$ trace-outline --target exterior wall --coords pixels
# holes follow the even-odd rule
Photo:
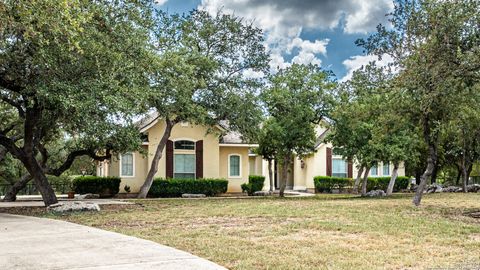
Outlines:
[[[327,176],[326,159],[326,149],[334,147],[330,144],[321,144],[315,153],[311,156],[304,159],[305,164],[303,169],[301,166],[301,161],[295,158],[294,165],[294,180],[295,182],[294,189],[298,190],[304,187],[310,191],[314,191],[314,187],[315,189],[313,178],[316,176]],[[389,175],[383,175],[383,163],[379,161],[378,168],[378,174],[376,177],[390,176],[393,171],[393,164],[390,164],[390,171]],[[405,176],[405,167],[403,161],[399,166],[398,172],[398,176]],[[354,163],[352,173],[352,177],[356,179],[358,172],[358,164]]]
[[[300,160],[295,157],[294,164],[294,180],[295,182],[294,189],[302,190],[300,189],[314,190],[314,184],[313,177],[321,175],[327,175],[326,156],[326,152],[327,146],[330,147],[331,145],[322,144],[317,150],[318,151],[309,157],[304,158],[304,164],[303,168]]]
[[[229,181],[228,188],[228,192],[242,192],[241,188],[241,184],[248,182],[249,170],[249,147],[231,147],[221,146],[220,149],[219,174],[220,178],[224,178]],[[228,165],[229,155],[233,154],[237,154],[241,156],[241,176],[232,178],[228,174]]]
[[[138,152],[134,152],[134,177],[122,177],[122,181],[120,185],[120,193],[125,193],[124,188],[127,184],[131,189],[131,193],[137,193],[144,182],[149,168],[148,163],[146,156]],[[114,157],[110,163],[109,170],[109,176],[120,176],[120,164],[119,157]],[[147,150],[147,146],[142,146],[143,150]]]
[[[175,141],[184,139],[194,141],[203,140],[203,158],[204,162],[203,175],[204,178],[219,178],[219,143],[218,134],[212,133],[207,134],[207,128],[201,126],[197,126],[177,124],[172,130],[170,140]],[[159,122],[148,130],[148,135],[149,143],[143,147],[147,154],[145,156],[137,152],[134,153],[134,158],[135,170],[134,177],[123,177],[120,187],[120,193],[124,193],[124,186],[128,184],[131,188],[131,193],[138,193],[141,186],[144,182],[157,147],[163,134],[165,127],[165,122]],[[165,177],[166,173],[165,153],[167,149],[164,149],[159,163],[159,167],[155,177]],[[119,176],[119,158],[117,157],[110,162],[109,169],[109,176]],[[248,169],[248,162],[246,163]]]
[[[207,128],[205,127],[188,124],[185,126],[179,123],[172,130],[170,140],[174,141],[181,140],[188,140],[195,141],[203,140],[203,178],[219,178],[219,143],[218,134],[214,133],[207,133]],[[159,121],[158,123],[148,130],[148,137],[149,141],[148,150],[148,164],[151,164],[155,152],[165,129],[165,122]],[[162,158],[160,161],[158,171],[155,177],[165,177],[166,175],[165,153],[167,149],[163,149]]]

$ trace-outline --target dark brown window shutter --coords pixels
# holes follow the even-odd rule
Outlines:
[[[196,163],[196,179],[203,178],[203,140],[198,140],[195,145]]]
[[[173,172],[174,170],[174,152],[173,141],[169,140],[168,139],[166,146],[166,178],[173,178],[174,174]]]
[[[347,177],[349,178],[353,178],[353,165],[352,161],[348,161],[348,168]]]
[[[327,158],[326,162],[327,168],[326,170],[327,176],[332,176],[332,148],[327,148],[326,151]]]

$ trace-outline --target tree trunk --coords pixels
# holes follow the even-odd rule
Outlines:
[[[140,189],[138,196],[138,198],[146,198],[151,186],[153,182],[153,179],[158,170],[158,165],[160,160],[162,156],[163,151],[168,140],[170,138],[171,132],[175,124],[176,123],[166,118],[166,126],[162,137],[158,145],[148,173],[144,183]]]
[[[360,182],[362,178],[362,174],[365,168],[363,165],[361,165],[358,172],[356,179],[354,183],[353,191],[354,193],[358,193],[358,189]]]
[[[462,166],[462,188],[464,193],[468,192],[467,188],[468,182],[468,175],[467,168],[464,166]]]
[[[286,155],[284,158],[282,166],[282,176],[280,189],[279,194],[280,197],[284,197],[284,192],[286,188],[287,183],[288,171],[290,160],[289,155]]]
[[[36,159],[32,156],[27,157],[27,164],[24,164],[29,173],[33,178],[36,187],[42,196],[43,201],[46,207],[47,206],[54,204],[58,202],[57,198],[53,189],[49,183],[47,178],[42,168],[38,163]]]
[[[456,164],[457,170],[457,176],[455,185],[457,186],[459,185],[462,174],[462,171],[461,166],[457,165]]]
[[[438,163],[437,161],[432,172],[431,179],[431,184],[436,183],[438,171],[439,169]]]
[[[369,173],[371,168],[370,166],[366,166],[365,169],[362,185],[361,195],[364,196],[366,195],[367,191],[367,186]]]
[[[424,173],[422,174],[420,183],[417,188],[416,193],[412,202],[415,206],[419,206],[420,205],[423,194],[424,189],[426,185],[428,179],[431,175],[434,169],[436,163],[437,157],[437,153],[436,146],[431,144],[429,146],[429,156],[427,160],[427,167]]]
[[[394,166],[391,178],[386,192],[386,195],[389,196],[393,193],[393,189],[398,175],[398,170],[399,166],[398,162],[394,162]]]
[[[268,159],[268,168],[269,178],[270,186],[269,191],[272,193],[274,189],[274,183],[273,174],[272,163],[272,159]]]
[[[13,186],[8,190],[3,199],[4,202],[11,202],[16,201],[16,196],[18,193],[20,191],[25,188],[27,184],[32,178],[30,175],[31,174],[24,174],[19,180],[15,182]]]
[[[418,171],[416,171],[415,176],[415,183],[416,185],[420,185],[422,173]]]

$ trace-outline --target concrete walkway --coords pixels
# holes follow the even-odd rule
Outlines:
[[[209,261],[176,249],[157,244],[153,242],[85,226],[57,220],[5,214],[0,213],[0,237],[1,241],[0,264],[0,269],[36,269],[40,270],[61,269],[79,270],[98,269],[106,270],[141,269],[196,269],[200,270],[215,269],[226,269]]]

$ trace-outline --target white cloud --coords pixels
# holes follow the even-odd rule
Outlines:
[[[234,14],[248,21],[253,21],[255,25],[263,30],[266,34],[265,46],[271,54],[270,68],[274,72],[279,69],[282,69],[291,65],[291,63],[314,64],[320,65],[321,61],[317,55],[322,55],[326,56],[327,52],[328,39],[311,41],[300,38],[303,27],[303,23],[300,19],[293,23],[288,23],[284,20],[292,15],[288,9],[277,9],[276,3],[253,3],[256,7],[250,6],[255,0],[234,0],[226,2],[218,0],[203,0],[199,8],[205,10],[211,14],[215,14],[219,11],[229,14]],[[285,60],[285,54],[293,56],[290,63]],[[294,51],[295,55],[291,55]]]
[[[154,3],[159,6],[161,6],[165,4],[168,0],[154,0]]]
[[[309,65],[307,64],[321,65],[321,60],[317,58],[314,54],[309,52],[305,52],[301,51],[299,54],[294,57],[293,57],[292,61],[293,63],[302,64]]]
[[[289,66],[293,63],[312,64],[321,65],[320,55],[327,56],[328,39],[310,41],[300,38],[303,29],[312,30],[319,30],[332,29],[339,26],[344,18],[343,31],[347,33],[364,33],[374,30],[378,23],[386,23],[385,14],[393,8],[393,0],[299,0],[295,1],[287,0],[202,0],[199,9],[205,10],[211,14],[215,14],[220,11],[238,16],[252,22],[266,33],[265,47],[270,51],[272,60],[270,64],[272,71]],[[285,56],[291,57],[291,63],[285,61]],[[354,58],[346,61],[359,61]]]
[[[344,29],[345,33],[366,33],[375,29],[379,22],[386,23],[386,12],[394,9],[393,1],[377,0],[369,0],[367,1],[358,1],[359,8],[354,12],[348,13],[346,16],[346,23]]]
[[[378,57],[373,55],[356,55],[358,56],[353,56],[348,59],[347,59],[342,62],[346,69],[347,69],[347,73],[340,81],[340,82],[344,82],[350,80],[352,77],[354,71],[368,64],[373,61],[375,61],[377,66],[387,66],[388,64],[393,62],[393,59],[388,55],[384,55],[382,56],[382,60],[378,60]]]
[[[266,75],[263,72],[259,71],[255,71],[251,69],[247,69],[243,71],[243,75],[245,78],[252,79],[257,79],[262,78]]]
[[[348,33],[364,33],[368,31],[374,30],[378,23],[386,23],[385,14],[392,10],[393,6],[393,0],[299,0],[295,1],[289,0],[231,0],[227,1],[219,0],[202,0],[200,7],[212,14],[214,14],[221,10],[226,13],[233,13],[248,20],[254,20],[258,26],[265,30],[271,31],[275,35],[288,36],[291,30],[300,27],[311,29],[331,29],[339,26],[341,20],[345,17],[345,25],[343,30]]]

